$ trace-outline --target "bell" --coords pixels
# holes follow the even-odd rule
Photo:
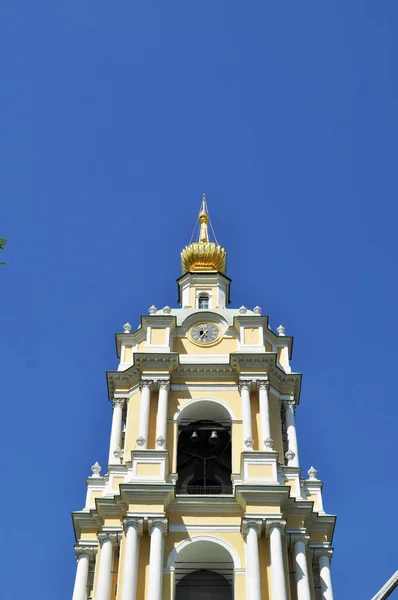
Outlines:
[[[190,441],[195,443],[199,441],[199,437],[196,431],[193,431],[192,435],[191,433]]]
[[[209,439],[209,443],[213,445],[215,445],[219,444],[219,440],[220,441],[218,436],[217,431],[213,430]]]

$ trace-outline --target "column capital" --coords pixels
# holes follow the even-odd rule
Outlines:
[[[334,549],[329,546],[324,546],[326,547],[314,547],[310,548],[313,550],[315,558],[319,558],[323,556],[324,556],[330,559],[331,561],[333,554],[333,550]]]
[[[268,378],[268,377],[264,378],[258,379],[256,381],[258,391],[263,390],[269,392],[270,386],[270,382]]]
[[[133,517],[127,517],[123,519],[123,528],[126,535],[128,533],[127,532],[130,527],[134,527],[137,531],[138,535],[142,535],[143,531],[143,522],[144,522],[143,518]]]
[[[272,529],[274,528],[278,528],[281,532],[282,536],[284,534],[286,525],[286,520],[282,519],[266,519],[266,531],[267,535],[270,535]]]
[[[118,407],[123,408],[124,406],[125,401],[126,403],[126,398],[113,398],[112,401],[113,408]]]
[[[251,528],[255,529],[256,533],[258,537],[261,536],[262,524],[262,519],[257,519],[243,518],[241,524],[241,534],[243,535],[247,535],[249,529]]]
[[[291,395],[290,399],[286,400],[283,400],[283,402],[285,409],[290,409],[294,411],[292,412],[295,412],[296,406],[296,401],[293,395],[292,397]]]
[[[75,549],[76,560],[77,559],[78,561],[80,557],[86,555],[90,560],[94,557],[97,552],[97,546],[90,546],[76,545],[74,549]]]
[[[160,518],[157,517],[153,518],[149,518],[148,521],[148,530],[149,534],[151,534],[153,530],[154,527],[159,527],[162,531],[163,535],[167,535],[168,531],[168,519],[166,518]]]
[[[118,542],[118,534],[115,532],[99,532],[98,535],[98,539],[101,546],[102,547],[105,542],[110,541],[112,545],[112,546],[116,546]]]
[[[158,379],[157,382],[159,390],[163,389],[167,391],[171,390],[170,389],[170,378],[164,378],[162,379]]]
[[[245,380],[239,379],[239,383],[238,385],[240,394],[242,390],[249,391],[250,393],[251,385],[251,381],[249,380]]]
[[[141,379],[139,384],[139,388],[141,392],[146,388],[149,388],[150,391],[152,388],[153,382],[154,384],[153,380],[147,379]]]
[[[299,532],[301,533],[291,533],[290,535],[291,543],[294,544],[297,542],[301,542],[307,546],[308,545],[310,540],[310,536],[304,532]]]

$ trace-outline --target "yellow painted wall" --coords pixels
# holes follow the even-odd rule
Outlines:
[[[271,435],[274,442],[274,450],[279,453],[278,461],[283,464],[284,463],[283,454],[282,429],[281,431],[280,403],[280,400],[270,393],[269,396],[270,418],[271,430]]]
[[[125,460],[130,460],[131,452],[133,450],[136,448],[136,440],[138,435],[139,412],[141,393],[139,392],[129,398],[126,422],[125,445]]]
[[[260,337],[259,328],[257,327],[245,327],[244,330],[244,344],[249,345],[256,345],[260,344]]]
[[[268,464],[248,464],[247,469],[248,467],[248,478],[271,478],[273,475],[273,469],[272,465]]]
[[[265,346],[266,352],[272,352],[272,345],[268,340],[264,340],[264,344]]]
[[[158,391],[151,391],[150,408],[149,420],[148,437],[148,448],[154,449],[156,446],[156,425],[157,417],[158,395]]]
[[[151,327],[151,332],[150,343],[153,345],[165,345],[166,343],[166,328],[162,327]]]
[[[156,478],[160,477],[161,467],[161,463],[141,463],[137,462],[137,477],[151,477]]]
[[[147,589],[149,573],[149,561],[150,539],[148,535],[142,535],[140,542],[139,565],[138,579],[137,584],[137,596],[136,600],[146,600],[147,596]]]
[[[237,342],[236,338],[222,338],[217,344],[209,346],[201,346],[194,344],[186,337],[174,337],[173,342],[173,351],[182,354],[191,354],[195,355],[204,354],[228,354],[237,351]]]
[[[132,345],[127,345],[125,346],[124,361],[130,363],[132,362]]]
[[[261,594],[262,600],[268,600],[271,598],[270,565],[269,539],[262,536],[258,539],[259,551],[260,570],[260,574]]]
[[[253,391],[250,395],[251,408],[252,430],[252,435],[254,442],[253,450],[259,450],[260,448],[259,440],[260,434],[260,421],[259,408],[258,393]],[[241,401],[239,395],[239,401]]]

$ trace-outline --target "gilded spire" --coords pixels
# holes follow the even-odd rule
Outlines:
[[[209,243],[208,228],[209,216],[207,206],[206,197],[204,193],[202,197],[202,202],[201,209],[199,215],[200,228],[199,235],[199,242],[204,243]]]
[[[185,247],[181,254],[181,265],[183,274],[189,271],[217,271],[225,273],[226,269],[226,251],[215,242],[210,242],[208,228],[210,221],[205,193],[202,197],[201,209],[198,216],[199,226],[199,232],[198,241],[192,243]]]

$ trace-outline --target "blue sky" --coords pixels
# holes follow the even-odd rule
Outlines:
[[[75,572],[71,511],[83,507],[86,478],[94,461],[106,464],[111,414],[104,373],[117,367],[113,335],[127,319],[135,326],[151,304],[176,306],[180,250],[189,240],[203,191],[207,196],[216,235],[228,251],[232,305],[262,306],[274,330],[281,322],[295,339],[293,367],[304,374],[301,401],[297,416],[302,468],[315,464],[323,481],[325,509],[338,515],[333,566],[336,599],[371,598],[396,568],[397,402],[393,375],[397,362],[397,298],[396,263],[398,98],[397,1],[361,0],[327,2],[206,0],[162,2],[13,0],[0,5],[1,121],[0,235],[8,235],[7,266],[1,268],[0,354],[3,474],[1,563],[7,574],[0,582],[0,597],[70,600]]]

